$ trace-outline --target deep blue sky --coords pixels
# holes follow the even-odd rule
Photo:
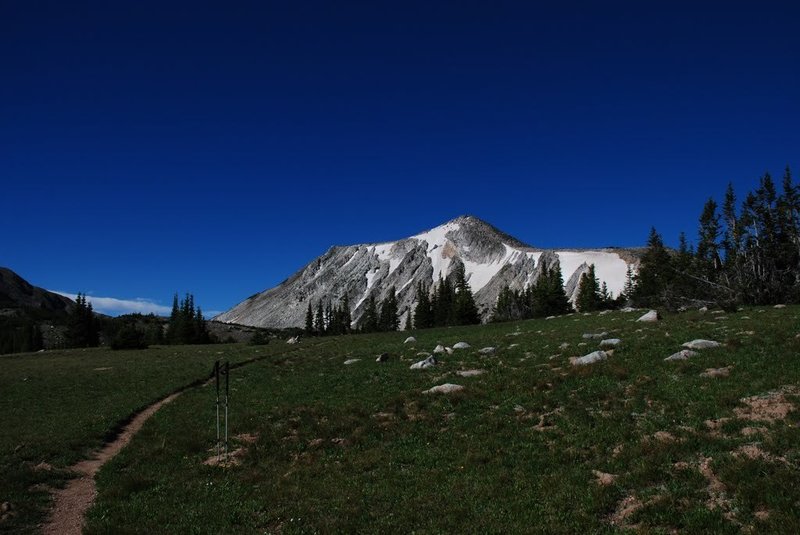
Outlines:
[[[720,198],[729,180],[744,194],[767,169],[779,177],[787,163],[800,172],[800,10],[796,3],[610,2],[567,3],[545,2],[231,2],[80,2],[11,0],[0,3],[0,264],[49,289],[124,299],[144,298],[169,306],[173,292],[192,292],[205,310],[225,310],[253,293],[275,285],[334,244],[384,241],[408,236],[464,213],[475,214],[522,240],[540,247],[582,247],[643,244],[652,224],[673,244],[682,229],[693,239],[700,209],[708,196]]]

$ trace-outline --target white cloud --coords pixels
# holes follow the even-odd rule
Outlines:
[[[115,316],[132,313],[137,313],[146,314],[153,313],[157,315],[169,315],[171,312],[171,307],[161,305],[145,298],[138,298],[130,300],[113,298],[114,297],[99,297],[86,295],[87,302],[91,303],[94,311],[108,315]],[[71,299],[75,300],[78,294],[57,291],[53,292]]]

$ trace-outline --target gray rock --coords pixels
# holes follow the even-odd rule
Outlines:
[[[481,354],[484,355],[494,354],[497,348],[493,347],[489,346],[490,347],[485,347],[477,351]]]
[[[608,335],[607,331],[600,333],[587,333],[582,335],[582,338],[587,340],[594,339],[601,339]]]
[[[464,390],[464,387],[461,385],[446,383],[441,385],[433,387],[427,390],[423,391],[424,394],[447,394]]]
[[[782,309],[786,308],[786,305],[784,304],[777,304],[772,308],[777,309]]]
[[[440,344],[441,345],[437,345],[435,349],[433,351],[434,354],[438,354],[446,352],[445,351],[445,347]]]
[[[699,309],[700,314],[701,313],[707,313],[708,311],[708,307],[706,306],[704,306]]]
[[[471,370],[457,371],[456,374],[462,377],[471,377],[481,375],[485,373],[486,373],[486,371],[482,369],[475,369]]]
[[[417,341],[415,337],[411,336],[410,336],[405,339],[404,344],[412,343],[416,343]]]
[[[697,339],[692,341],[682,344],[682,347],[689,349],[698,350],[716,348],[721,346],[722,344],[718,342],[709,340]]]
[[[286,343],[291,345],[299,343],[299,336],[294,336],[296,337],[289,338],[286,342]]]
[[[699,354],[694,351],[688,349],[684,349],[665,358],[664,361],[673,361],[686,360]]]
[[[636,309],[632,307],[625,307],[620,310],[620,311],[626,313],[628,313],[636,311]]]
[[[362,359],[355,358],[353,359],[349,359],[345,361],[344,362],[345,365],[350,365],[360,361]]]
[[[574,366],[587,365],[595,363],[607,359],[608,353],[601,350],[596,351],[581,357],[574,357],[570,358],[570,363]]]
[[[383,362],[387,362],[389,359],[389,354],[387,353],[382,353],[376,358],[376,362],[383,363]]]
[[[636,320],[639,322],[657,322],[660,318],[657,311],[651,310]]]
[[[423,351],[417,353],[416,356],[429,357],[431,356],[431,353]]]
[[[429,356],[429,357],[421,361],[415,363],[410,366],[410,369],[414,370],[419,369],[426,369],[435,366],[437,362],[436,358],[433,356]]]
[[[570,345],[571,344],[565,342],[561,344],[560,343],[559,348],[560,350],[564,350],[568,348]]]
[[[468,343],[464,342],[459,342],[453,345],[453,349],[467,349],[471,347]]]
[[[449,347],[445,347],[445,351],[448,355],[452,355],[454,352],[453,348]]]
[[[611,338],[613,339],[605,339],[600,342],[600,347],[614,347],[620,344],[622,340],[615,338]]]

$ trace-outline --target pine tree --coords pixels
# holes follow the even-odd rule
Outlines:
[[[310,299],[309,301],[305,318],[305,334],[310,337],[314,332],[313,314],[312,307]]]
[[[458,269],[455,270],[455,291],[456,293],[453,305],[453,321],[455,325],[472,325],[481,323],[480,314],[474,299],[470,286],[466,280],[463,264],[460,264]]]
[[[324,310],[323,305],[321,300],[317,303],[317,307],[314,325],[315,330],[319,336],[324,336],[326,329],[324,317]]]
[[[378,330],[383,331],[396,331],[399,325],[398,314],[398,308],[395,288],[393,285],[381,304],[378,322]]]
[[[417,304],[414,313],[415,327],[418,329],[422,329],[429,328],[434,326],[434,320],[431,300],[430,300],[428,288],[420,281],[417,288]]]
[[[577,296],[575,301],[576,307],[579,312],[589,312],[599,310],[601,306],[602,299],[600,293],[600,289],[599,282],[596,276],[594,264],[591,264],[586,272],[581,275],[579,283]]]
[[[410,331],[413,329],[413,325],[412,314],[410,307],[407,311],[406,320],[404,328],[405,331]]]
[[[635,285],[632,298],[636,306],[656,306],[662,304],[671,305],[670,285],[674,275],[671,257],[664,246],[663,241],[655,228],[651,228],[646,250],[641,259],[639,271],[635,278]]]
[[[377,332],[379,328],[379,321],[377,307],[374,295],[371,293],[367,300],[365,311],[361,320],[361,332],[368,333]]]

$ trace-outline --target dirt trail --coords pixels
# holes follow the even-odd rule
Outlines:
[[[54,506],[50,516],[42,531],[46,535],[81,535],[84,522],[84,515],[93,502],[97,493],[94,476],[102,466],[120,452],[123,447],[128,444],[133,437],[150,417],[164,405],[174,400],[182,392],[176,392],[151,405],[136,415],[123,429],[117,438],[105,446],[89,459],[81,461],[70,468],[79,475],[70,481],[66,487],[54,492]]]

